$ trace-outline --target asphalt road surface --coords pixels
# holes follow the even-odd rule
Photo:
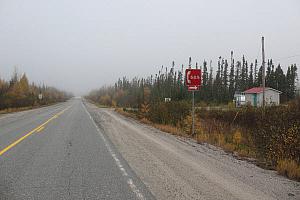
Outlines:
[[[198,144],[193,141],[167,134],[131,119],[126,118],[116,113],[111,109],[99,108],[80,99],[73,99],[68,102],[38,109],[0,116],[0,199],[135,199],[139,200],[148,199],[290,199],[300,199],[300,184],[278,175],[273,171],[264,170],[244,161],[239,160],[212,146]]]
[[[64,199],[153,199],[152,195],[119,154],[96,126],[80,99],[74,99],[65,103],[34,110],[0,116],[0,199],[53,199],[57,200]]]

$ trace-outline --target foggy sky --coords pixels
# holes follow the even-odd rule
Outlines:
[[[300,0],[294,0],[187,0],[60,0],[0,0],[0,78],[9,78],[15,65],[20,72],[26,72],[29,79],[38,83],[43,83],[73,92],[77,94],[84,94],[91,89],[114,83],[119,77],[126,76],[131,78],[135,76],[145,76],[157,73],[161,65],[170,66],[173,59],[178,69],[180,64],[187,64],[189,55],[192,61],[202,63],[204,59],[212,60],[215,65],[219,56],[230,58],[230,51],[233,50],[236,59],[240,59],[244,53],[246,58],[252,61],[257,57],[261,63],[261,36],[265,36],[266,59],[272,57],[276,65],[280,62],[286,70],[286,65],[296,63],[300,66]]]

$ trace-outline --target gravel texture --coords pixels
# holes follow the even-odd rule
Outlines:
[[[122,116],[111,109],[103,108],[99,108],[91,104],[87,104],[88,109],[96,122],[103,132],[111,141],[115,147],[146,186],[157,199],[214,199],[278,199],[300,199],[300,183],[286,178],[279,175],[274,171],[262,169],[246,161],[240,160],[216,147],[206,144],[199,144],[192,140],[167,134],[152,127],[141,123],[133,119]]]

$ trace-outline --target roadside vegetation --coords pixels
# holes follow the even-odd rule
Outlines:
[[[11,112],[29,109],[35,107],[43,105],[53,104],[53,103],[65,101],[71,97],[72,95],[63,91],[61,91],[53,87],[49,87],[44,85],[39,86],[34,83],[30,83],[25,73],[20,75],[15,71],[10,80],[8,81],[0,78],[0,114],[3,113]],[[42,99],[39,99],[39,94],[42,94]]]
[[[196,134],[191,136],[191,94],[186,90],[183,67],[176,71],[174,61],[170,68],[162,67],[157,74],[144,78],[134,78],[130,81],[126,78],[120,79],[113,86],[101,88],[90,93],[87,98],[98,104],[116,107],[117,111],[124,115],[136,118],[145,123],[150,124],[162,130],[170,133],[194,138],[200,143],[209,143],[222,148],[226,151],[231,152],[238,156],[250,160],[263,167],[276,170],[281,174],[300,181],[300,99],[296,97],[296,91],[297,68],[295,64],[288,66],[285,74],[279,64],[275,67],[271,59],[267,61],[266,86],[282,91],[281,100],[284,104],[276,107],[268,107],[264,110],[248,106],[240,108],[235,108],[232,102],[235,91],[243,91],[249,88],[261,85],[261,79],[262,69],[258,68],[257,59],[252,63],[248,62],[243,55],[241,61],[231,60],[229,65],[227,60],[220,57],[217,63],[217,69],[214,74],[212,66],[208,69],[206,60],[200,67],[203,73],[201,90],[195,93],[196,108]],[[164,98],[172,98],[166,102]]]

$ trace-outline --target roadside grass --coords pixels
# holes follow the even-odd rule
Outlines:
[[[286,176],[292,179],[299,180],[300,180],[300,165],[299,165],[293,160],[283,159],[285,160],[279,160],[277,165],[276,170],[277,170],[279,174]]]
[[[19,112],[23,111],[30,110],[34,109],[48,106],[56,104],[57,103],[49,103],[51,104],[41,105],[37,105],[24,107],[14,108],[8,108],[1,110],[0,111],[0,115],[2,114],[6,114],[10,113]]]
[[[256,158],[255,147],[251,138],[247,132],[247,131],[239,127],[229,126],[225,124],[212,120],[196,119],[196,133],[195,139],[200,143],[208,143],[220,147],[227,152],[234,153],[239,156],[242,157]]]
[[[222,122],[218,120],[212,119],[206,119],[200,118],[196,115],[195,124],[195,134],[193,137],[191,134],[191,121],[192,119],[190,115],[187,116],[180,125],[160,124],[154,123],[149,120],[142,114],[136,111],[131,111],[126,109],[120,108],[116,108],[115,111],[125,116],[138,120],[143,123],[150,125],[162,131],[175,135],[194,138],[198,143],[207,143],[222,148],[226,152],[232,153],[240,158],[248,160],[255,163],[259,166],[263,168],[276,170],[280,174],[289,178],[300,181],[300,166],[295,160],[282,159],[277,162],[277,164],[273,165],[269,164],[269,163],[260,157],[262,156],[258,154],[259,150],[255,144],[255,142],[251,133],[248,129],[235,125]]]
[[[0,114],[4,114],[16,112],[28,110],[35,108],[35,106],[26,106],[28,107],[14,108],[9,108],[1,110],[0,109]]]
[[[102,108],[108,108],[108,106],[101,104],[96,104],[94,103],[97,107]]]
[[[182,131],[183,130],[181,130],[178,128],[170,125],[158,124],[153,124],[154,127],[164,132],[170,133],[174,135],[184,136],[182,135],[184,135]]]
[[[178,128],[171,125],[161,124],[154,123],[147,119],[147,118],[139,116],[136,113],[132,112],[124,111],[124,109],[122,108],[116,108],[115,111],[122,115],[126,117],[129,117],[138,120],[143,123],[149,125],[150,125],[164,132],[170,133],[174,135],[184,135],[182,130]]]
[[[115,108],[115,111],[124,116],[132,118],[138,120],[143,123],[150,125],[162,131],[175,135],[194,138],[198,143],[207,143],[223,148],[226,152],[235,153],[242,157],[250,157],[255,158],[256,156],[254,149],[254,147],[250,147],[250,144],[254,142],[249,138],[243,136],[241,130],[234,128],[224,126],[222,123],[203,121],[196,117],[195,128],[196,135],[194,136],[191,135],[191,130],[190,126],[191,122],[191,116],[187,116],[183,123],[183,127],[167,124],[160,124],[151,122],[151,121],[134,111],[128,111],[127,109],[119,108]]]
[[[137,115],[131,112],[126,111],[125,112],[123,108],[115,108],[115,111],[119,113],[120,114],[124,115],[125,117],[129,117],[135,119],[137,119],[138,121],[138,119]]]

